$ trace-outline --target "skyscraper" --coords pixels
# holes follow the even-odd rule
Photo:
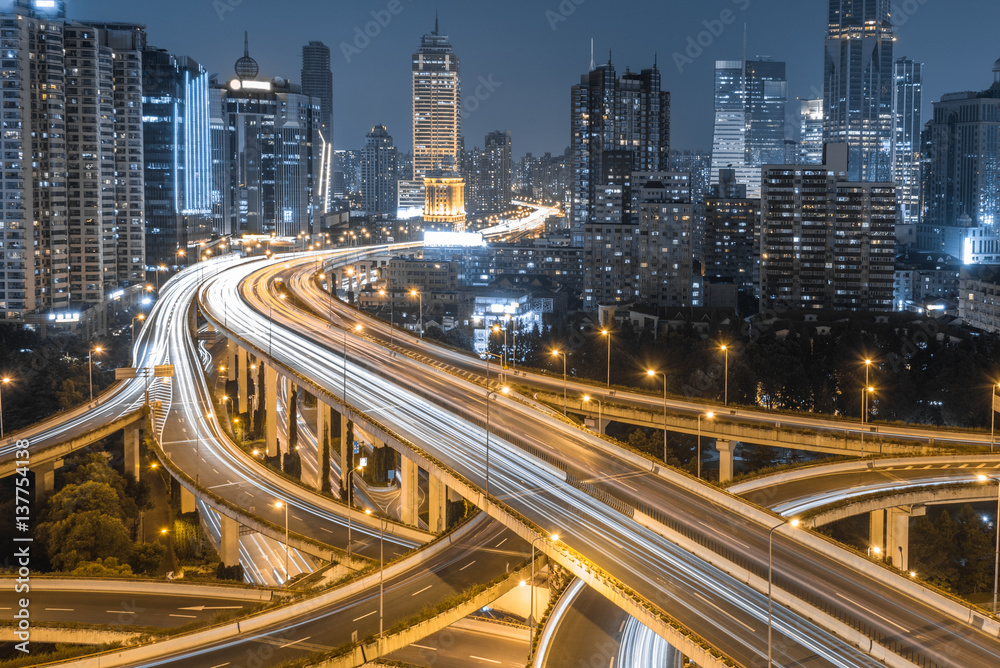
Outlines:
[[[366,136],[366,143],[363,153],[361,170],[362,174],[361,189],[363,209],[370,214],[396,215],[397,209],[397,152],[392,139],[384,125],[376,125]]]
[[[848,147],[844,145],[826,145],[824,164],[816,166],[790,165],[769,165],[764,168],[761,215],[760,310],[780,306],[793,309],[837,309],[867,311],[888,311],[892,309],[895,259],[895,237],[896,201],[894,183],[848,182]]]
[[[178,250],[186,248],[189,242],[210,238],[213,233],[223,233],[211,227],[211,152],[209,110],[209,73],[191,58],[173,56],[165,50],[147,47],[143,52],[143,133],[146,210],[146,264],[151,267],[179,264]]]
[[[718,183],[720,169],[735,169],[737,182],[746,183],[749,197],[758,197],[760,192],[760,166],[783,162],[785,150],[784,139],[785,111],[787,99],[785,63],[762,59],[754,61],[717,61],[715,71],[715,128],[712,163],[712,183]]]
[[[708,283],[732,283],[736,291],[746,299],[757,295],[759,280],[759,236],[760,200],[746,197],[746,185],[737,183],[735,171],[723,169],[720,173],[719,183],[714,185],[711,194],[705,199],[706,215],[704,242],[704,276]]]
[[[923,190],[924,208],[922,221],[918,229],[918,244],[922,250],[950,253],[966,262],[1000,261],[1000,59],[993,66],[993,86],[983,91],[946,94],[934,106],[933,118],[926,124],[925,135],[927,142]]]
[[[828,143],[846,143],[849,147],[849,178],[853,181],[887,182],[892,180],[893,56],[895,38],[890,17],[890,0],[829,0],[829,23],[825,46],[824,83],[824,141]]]
[[[498,131],[487,134],[483,150],[475,148],[471,151],[467,151],[466,200],[478,215],[501,215],[510,210],[512,201],[512,180],[513,169],[511,135],[509,131]]]
[[[438,22],[436,18],[433,32],[424,35],[420,46],[412,58],[413,158],[413,180],[423,184],[425,194],[424,221],[431,224],[441,224],[463,231],[465,222],[464,183],[458,170],[461,157],[461,93],[460,64],[447,36],[440,34]]]
[[[915,224],[919,221],[921,201],[921,146],[922,64],[907,58],[899,58],[894,62],[893,109],[893,180],[897,185],[897,195],[904,224]]]
[[[824,105],[824,98],[806,99],[800,98],[800,124],[799,163],[804,164],[818,165],[823,163]]]
[[[330,49],[321,41],[311,41],[302,48],[301,88],[302,94],[320,100],[319,127],[321,140],[319,170],[317,177],[317,204],[322,212],[329,211],[331,195],[331,181],[334,168],[334,124],[332,71],[330,65]]]
[[[111,289],[144,279],[140,52],[146,36],[139,25],[116,24],[103,29],[65,19],[64,3],[18,1],[12,14],[0,15],[4,37],[4,59],[0,67],[6,104],[4,122],[8,128],[1,141],[5,155],[5,178],[0,184],[0,214],[4,223],[0,233],[4,271],[0,273],[0,319],[23,320],[29,313],[78,311],[101,304]]]
[[[624,173],[610,173],[606,161],[613,155],[617,164],[624,164],[623,158],[626,154],[632,160],[631,171],[665,171],[669,160],[670,126],[670,93],[661,89],[661,76],[657,64],[636,74],[627,70],[619,78],[612,63],[608,62],[581,76],[580,84],[573,86],[571,94],[572,132],[571,140],[573,185],[571,223],[575,245],[583,245],[582,227],[594,217],[599,189],[608,185],[607,179],[617,182],[624,178]]]

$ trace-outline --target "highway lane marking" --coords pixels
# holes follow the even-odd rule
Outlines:
[[[474,559],[473,561],[467,564],[459,569],[461,571],[463,571],[477,562]]]
[[[306,637],[299,640],[293,641],[279,646],[279,648],[286,648],[305,641],[311,638],[311,635],[310,637]]]
[[[696,592],[692,592],[696,596],[702,599],[703,601],[745,628],[752,633],[755,633],[755,629],[736,617],[722,609],[718,605],[713,603],[707,598]]]
[[[197,618],[197,616],[195,615],[186,615],[170,613],[169,615],[170,617],[189,618]]]
[[[218,665],[211,667],[214,668],[223,668],[226,666],[232,665],[229,663],[231,662],[225,662],[227,663],[219,664]]]
[[[43,608],[47,611],[74,611],[74,609],[62,608],[50,608],[46,607],[48,608]]]
[[[622,633],[626,624],[628,620],[627,618],[622,620],[618,633]]]
[[[878,613],[862,605],[838,592],[837,591],[837,596],[857,607],[864,610],[901,630],[905,633],[909,634],[911,630],[898,624]]]
[[[292,514],[292,517],[300,521],[302,521],[302,518],[294,514]]]
[[[411,597],[415,596],[424,592],[430,589],[433,585],[428,585],[428,586],[418,591],[411,594]]]
[[[977,469],[985,467],[986,465],[984,462],[976,467]]]
[[[438,651],[438,648],[420,645],[415,643],[414,643],[410,645],[413,647],[433,651]]]
[[[966,463],[958,467],[958,468],[963,469],[968,467],[969,465],[970,464]]]
[[[219,474],[218,470],[214,468],[211,469],[217,474]]]
[[[353,621],[355,622],[365,618],[373,615],[377,613],[377,610],[375,610],[371,612],[354,619]]]
[[[320,527],[321,529],[322,530],[328,533],[333,533],[332,531],[324,527]]]
[[[114,610],[106,610],[106,613],[117,614],[125,614],[134,615],[136,611]]]
[[[505,538],[499,543],[494,547],[500,548],[499,547],[501,546],[509,539]]]
[[[484,661],[495,664],[501,664],[501,661],[495,660],[490,659],[473,655],[470,655],[471,660],[472,659]]]

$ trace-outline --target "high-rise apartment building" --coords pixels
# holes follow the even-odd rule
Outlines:
[[[301,93],[300,88],[283,79],[262,80],[257,78],[259,68],[245,45],[245,54],[236,63],[236,76],[225,85],[213,84],[210,106],[213,164],[213,216],[219,216],[213,223],[220,234],[242,233],[267,234],[289,237],[311,232],[314,215],[319,209],[322,140],[320,134],[320,100]]]
[[[784,63],[767,60],[751,61],[717,61],[715,69],[715,121],[712,162],[712,183],[718,183],[720,169],[735,169],[737,181],[747,185],[748,194],[752,197],[760,196],[760,165],[783,162],[785,150],[784,141],[785,110],[787,99],[787,87]]]
[[[890,13],[890,0],[830,0],[828,29],[825,45],[824,84],[824,141],[828,143],[844,143],[849,145],[849,179],[853,181],[890,182],[892,178],[894,34]]]
[[[4,178],[0,185],[3,226],[0,233],[3,267],[0,273],[0,319],[23,320],[28,314],[78,311],[102,304],[110,290],[144,279],[141,111],[141,55],[145,34],[138,25],[116,24],[102,28],[66,20],[64,3],[17,0],[13,13],[0,15],[5,134],[0,140],[4,156]]]
[[[854,182],[848,180],[848,146],[828,144],[823,165],[769,165],[764,168],[761,222],[761,309],[780,307],[795,309],[839,309],[861,311],[888,311],[892,310],[895,248],[896,195],[894,183]]]
[[[735,170],[721,170],[719,183],[713,186],[711,195],[705,199],[705,231],[703,245],[704,260],[703,269],[706,281],[710,283],[733,283],[737,292],[749,297],[757,295],[759,280],[759,239],[760,199],[748,198],[745,185],[737,183]]]
[[[921,202],[921,148],[922,64],[907,58],[898,58],[894,64],[893,111],[893,180],[897,185],[897,196],[901,211],[903,223],[913,225],[919,222]]]
[[[623,175],[607,168],[606,161],[623,162],[622,152],[631,155],[632,169],[639,171],[665,171],[668,165],[670,134],[670,94],[661,89],[661,74],[656,64],[638,73],[627,71],[619,77],[611,62],[597,67],[581,77],[580,84],[573,86],[571,95],[572,131],[571,141],[573,186],[571,220],[575,246],[584,244],[582,232],[585,224],[594,218],[600,189],[609,185],[607,177],[620,180]]]
[[[317,179],[317,204],[321,212],[329,211],[332,197],[332,176],[334,169],[334,130],[333,85],[329,47],[319,41],[311,41],[302,47],[301,94],[318,99],[320,103],[320,110],[318,118],[321,142],[319,172]]]
[[[922,221],[918,229],[918,244],[922,250],[952,254],[967,263],[1000,261],[1000,59],[993,67],[993,85],[984,91],[947,94],[935,103],[933,116],[925,128],[926,149],[923,190],[924,207]]]
[[[823,162],[824,128],[824,98],[804,99],[800,98],[800,125],[799,158],[797,162],[804,164],[819,165]]]
[[[209,73],[193,59],[173,55],[164,50],[147,47],[143,52],[143,130],[146,219],[146,265],[152,267],[187,263],[178,252],[193,243],[224,232],[212,227],[212,165],[210,127]]]
[[[480,212],[487,215],[498,215],[509,211],[512,205],[512,187],[513,169],[511,131],[497,131],[487,133],[482,157],[477,206]]]
[[[362,208],[369,214],[396,216],[397,209],[397,184],[398,180],[397,165],[397,151],[385,125],[376,125],[366,136],[366,143],[363,153],[361,169],[362,174],[361,181]]]

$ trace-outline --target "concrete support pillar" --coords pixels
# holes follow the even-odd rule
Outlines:
[[[55,460],[32,466],[35,474],[35,481],[36,499],[41,499],[53,491],[54,487],[54,482],[55,470],[63,464],[62,460]]]
[[[428,502],[429,506],[428,521],[428,529],[434,533],[441,533],[445,530],[447,521],[447,508],[448,490],[447,486],[433,475],[429,475],[428,480]]]
[[[884,554],[886,545],[885,538],[885,510],[875,510],[870,513],[870,530],[869,547],[871,553],[875,553],[877,548],[879,555]]]
[[[231,366],[230,369],[237,368],[238,378],[238,412],[243,413],[247,411],[248,399],[248,384],[249,362],[249,355],[245,349],[238,349],[236,356],[238,360],[236,367]]]
[[[341,414],[340,425],[340,445],[341,455],[340,459],[341,477],[341,489],[347,490],[349,485],[349,475],[350,471],[349,464],[352,460],[350,455],[353,454],[353,444],[352,439],[348,438],[348,426],[350,421]]]
[[[134,423],[125,427],[124,432],[124,471],[126,475],[130,475],[139,481],[140,473],[140,441],[141,427],[140,423]]]
[[[237,359],[239,347],[237,343],[234,339],[227,339],[227,353],[226,366],[230,371],[230,375],[236,371]],[[243,370],[241,365],[240,370]]]
[[[277,431],[277,371],[268,364],[265,368],[264,377],[264,391],[266,407],[265,418],[265,437],[266,453],[268,457],[274,457],[278,454]]]
[[[720,439],[716,441],[716,447],[719,453],[719,478],[720,482],[725,482],[733,479],[733,469],[735,442]]]
[[[585,426],[590,429],[600,434],[605,435],[606,433],[606,429],[610,421],[605,419],[599,420],[594,417],[587,417],[585,420]]]
[[[180,499],[181,513],[183,514],[193,512],[196,510],[196,499],[192,492],[182,485],[180,488]]]
[[[911,517],[920,516],[926,514],[926,506],[903,506],[887,509],[886,514],[886,548],[893,565],[904,572],[909,570],[909,521]]]
[[[280,442],[282,438],[278,437],[278,448],[281,453],[288,453],[288,448],[287,437],[290,427],[289,419],[291,415],[291,408],[288,402],[291,397],[291,384],[287,377],[281,375],[278,379],[279,389],[279,394],[283,399],[285,403],[286,427],[284,443]]]
[[[219,514],[221,529],[220,552],[220,559],[225,566],[234,566],[239,564],[239,525],[236,520]]]
[[[411,526],[418,526],[419,516],[419,466],[404,455],[401,459],[400,488],[400,521]]]

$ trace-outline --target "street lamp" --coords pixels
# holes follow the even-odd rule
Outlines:
[[[721,344],[720,349],[724,354],[724,406],[728,406],[728,357],[729,347],[725,344]]]
[[[706,412],[708,413],[698,415],[698,427],[697,450],[697,478],[701,478],[701,418],[711,419],[715,417],[713,412]]]
[[[663,375],[663,460],[665,464],[667,460],[667,377],[665,372],[655,371],[657,370],[649,369],[647,371],[648,376],[655,378],[656,375]]]
[[[784,522],[777,525],[770,530],[768,536],[768,638],[767,642],[768,646],[768,659],[767,668],[772,668],[773,663],[772,660],[772,570],[773,566],[772,551],[773,545],[772,541],[774,531],[779,528],[785,526]],[[794,528],[799,526],[799,519],[793,519],[788,524]]]
[[[352,534],[352,520],[351,511],[353,508],[353,483],[354,467],[347,468],[345,462],[341,462],[342,467],[346,467],[347,476],[346,502],[348,506],[348,538],[347,551],[349,556],[351,554]],[[347,397],[347,330],[345,327],[344,332],[343,371],[343,398],[345,413],[342,419],[346,419]],[[360,333],[363,328],[361,324],[355,324],[354,331]],[[353,443],[347,445],[353,451]]]
[[[380,535],[380,570],[379,593],[379,638],[381,639],[383,635],[384,603],[384,519],[379,515]],[[371,510],[366,508],[365,513],[370,516],[372,515]]]
[[[531,565],[532,563],[530,602],[530,614],[529,614],[531,634],[533,638],[535,619],[535,544],[540,540],[544,540],[547,536],[539,536],[532,540],[531,544],[532,554]],[[549,537],[553,543],[557,543],[560,538],[558,534],[553,534]]]
[[[866,395],[864,391],[864,388],[869,388],[870,385],[869,380],[869,373],[872,362],[872,359],[864,359],[865,369],[865,381],[862,396],[862,425],[863,427],[867,420],[867,410]]]
[[[564,392],[564,417],[567,413],[567,365],[566,359],[567,355],[566,351],[555,350],[551,351],[552,356],[562,356],[563,360],[563,370]]]
[[[499,334],[502,330],[504,337],[504,345],[501,357],[501,369],[506,370],[508,363],[507,334],[506,328],[501,328],[499,324],[494,324],[492,331]]]
[[[598,418],[598,432],[603,434],[602,423],[602,414],[603,402],[598,399],[593,399],[588,395],[584,395],[582,399],[584,402],[588,402],[595,401],[598,405],[598,409],[599,413]]]
[[[131,331],[132,345],[134,349],[135,343],[135,339],[134,324],[137,319],[141,322],[145,320],[145,314],[140,313],[140,314],[132,318],[131,323]]]
[[[104,350],[100,347],[96,347],[88,352],[88,366],[89,374],[90,396],[90,400],[93,401],[93,369],[92,356],[94,352],[100,354]]]
[[[998,483],[998,505],[996,526],[997,532],[995,555],[994,585],[993,594],[993,604],[992,611],[995,616],[997,612],[997,603],[998,581],[1000,578],[1000,478],[995,478],[994,481]],[[976,477],[981,482],[987,482],[992,479],[985,475],[981,474]]]
[[[486,414],[485,461],[485,491],[487,498],[489,495],[489,444],[490,428],[489,430],[490,419],[489,402],[491,397],[496,395],[498,391],[491,391],[489,381],[489,361],[492,354],[488,352],[486,354]],[[509,393],[509,387],[503,386],[499,391],[505,395]]]
[[[288,504],[279,500],[273,505],[279,509],[284,508],[285,512],[285,562],[284,567],[286,575],[286,585],[290,578],[289,569],[289,535],[288,512]]]
[[[2,402],[2,386],[7,384],[11,382],[11,378],[7,377],[3,377],[0,381],[0,439],[4,438],[3,437],[3,425]]]
[[[611,331],[607,329],[601,329],[601,335],[607,337],[607,386],[610,387],[610,359],[611,337]]]
[[[411,289],[410,293],[409,293],[411,297],[417,297],[419,301],[418,312],[418,319],[420,327],[420,338],[422,341],[424,330],[422,315],[423,312],[422,307],[422,293],[421,293],[414,289]]]

